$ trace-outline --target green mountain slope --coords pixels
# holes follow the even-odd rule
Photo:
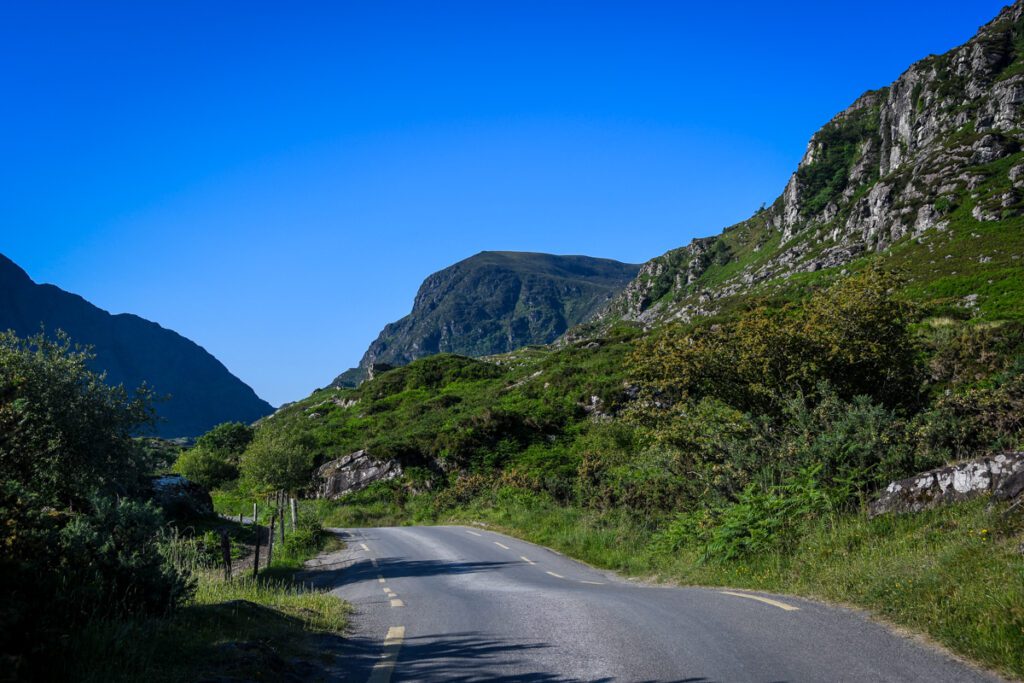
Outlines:
[[[812,136],[805,155],[781,195],[771,206],[714,237],[699,239],[645,263],[638,276],[602,314],[603,320],[628,320],[650,325],[726,312],[751,296],[791,296],[808,284],[834,278],[845,269],[856,269],[875,255],[908,275],[906,296],[940,309],[998,319],[1024,317],[1024,151],[1024,5],[1018,2],[1004,10],[967,43],[944,54],[919,60],[888,87],[866,93]]]
[[[471,356],[482,356],[503,353],[528,345],[550,343],[571,327],[586,321],[598,311],[636,275],[639,266],[590,257],[511,252],[482,252],[429,276],[420,287],[410,315],[386,326],[357,366],[335,379],[336,386],[353,386],[370,374],[375,364],[404,365],[417,358],[439,353],[453,353]]]
[[[43,325],[47,332],[66,331],[74,343],[93,346],[96,357],[92,364],[97,371],[106,372],[108,382],[113,385],[124,384],[130,391],[144,382],[154,389],[158,396],[170,396],[169,400],[157,403],[157,434],[166,438],[199,436],[221,422],[234,421],[251,422],[272,412],[273,408],[200,346],[176,333],[148,320],[129,314],[112,315],[78,296],[53,286],[35,284],[22,269],[0,254],[0,330],[12,329],[20,336],[36,335]]]

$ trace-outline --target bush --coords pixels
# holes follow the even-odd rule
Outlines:
[[[237,465],[230,460],[228,455],[201,445],[197,445],[191,449],[182,452],[174,464],[173,470],[207,489],[219,488],[225,484],[238,478],[239,472]]]
[[[246,489],[258,493],[263,493],[279,490],[295,492],[307,489],[310,484],[314,462],[313,439],[308,433],[295,433],[264,428],[257,431],[253,440],[241,457],[240,466],[242,483]]]
[[[131,438],[135,431],[151,422],[153,414],[149,400],[150,392],[143,386],[131,398],[123,387],[108,387],[103,376],[88,370],[89,353],[71,346],[70,340],[61,333],[55,342],[39,334],[23,341],[9,332],[0,335],[0,480],[21,482],[27,489],[39,494],[55,507],[85,503],[93,490],[106,494],[129,495],[144,491],[151,464],[145,459],[143,448]]]
[[[156,508],[135,498],[145,494],[152,463],[131,434],[153,417],[145,387],[130,397],[123,387],[112,388],[87,367],[89,354],[73,348],[65,335],[53,341],[39,335],[24,341],[8,333],[0,334],[0,549],[0,655],[13,678],[47,678],[38,673],[62,646],[94,620],[165,613],[186,599],[193,587],[188,578],[168,564],[157,546],[164,520]]]
[[[28,679],[60,645],[94,620],[164,614],[188,599],[195,587],[189,575],[176,571],[160,552],[163,518],[152,504],[95,496],[84,512],[58,511],[44,504],[44,499],[15,482],[0,483],[0,547],[5,548],[0,560],[0,585],[3,591],[3,607],[0,611],[0,640],[3,656],[18,674]]]
[[[698,401],[711,396],[740,411],[777,415],[785,398],[799,392],[811,396],[824,380],[844,399],[864,394],[889,407],[912,407],[919,404],[924,376],[919,344],[910,329],[913,309],[889,295],[899,281],[878,269],[869,269],[813,295],[805,305],[773,310],[759,307],[732,323],[699,327],[689,331],[677,326],[640,343],[631,360],[632,374],[644,393],[637,409],[653,414],[685,401]]]

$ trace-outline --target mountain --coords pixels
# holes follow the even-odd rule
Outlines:
[[[106,372],[109,383],[133,389],[145,382],[161,396],[170,395],[169,399],[156,405],[160,420],[156,428],[159,435],[168,438],[201,435],[217,424],[228,421],[251,422],[273,412],[273,408],[200,346],[173,331],[137,316],[128,314],[113,315],[93,305],[81,297],[49,284],[38,285],[14,262],[0,254],[0,330],[12,329],[20,336],[35,334],[44,326],[48,334],[63,329],[75,343],[94,346],[93,368]]]
[[[636,275],[640,266],[584,256],[562,256],[534,253],[484,251],[427,277],[419,289],[411,313],[398,321],[387,325],[365,353],[358,366],[335,378],[335,386],[353,386],[371,374],[374,364],[404,365],[417,358],[440,353],[483,356],[507,352],[527,345],[551,343],[571,327],[589,320]]]
[[[953,316],[976,315],[991,318],[1024,318],[1024,151],[1024,3],[1019,1],[1004,10],[961,47],[917,61],[890,86],[865,93],[813,135],[801,161],[778,200],[745,221],[646,262],[633,282],[601,313],[598,329],[620,319],[648,325],[726,313],[752,295],[771,297],[826,280],[879,254],[887,267],[904,272],[907,296]],[[585,336],[585,329],[572,331],[574,336]]]

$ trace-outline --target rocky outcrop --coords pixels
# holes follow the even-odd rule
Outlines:
[[[909,478],[890,483],[881,496],[869,505],[870,516],[888,513],[916,512],[943,504],[964,501],[990,492],[995,499],[1006,500],[1015,498],[1024,492],[1024,452],[1015,452],[986,457],[959,464],[931,470]]]
[[[212,498],[205,488],[180,475],[167,475],[153,478],[151,482],[152,500],[159,505],[169,517],[176,519],[183,519],[213,515],[214,509]]]
[[[363,489],[376,482],[391,480],[402,475],[402,467],[396,460],[388,460],[379,462],[372,459],[367,451],[360,450],[326,463],[316,470],[314,481],[319,498],[335,499]]]
[[[840,267],[864,255],[885,252],[897,244],[915,241],[920,261],[935,263],[936,278],[943,276],[941,239],[958,207],[975,221],[989,223],[1024,216],[1024,52],[1024,0],[1018,0],[985,26],[969,42],[942,55],[934,55],[917,62],[889,86],[864,94],[812,136],[804,155],[778,199],[746,221],[726,229],[717,237],[703,238],[649,261],[601,316],[604,321],[626,320],[648,325],[712,314],[722,309],[722,301],[766,283],[777,283],[795,274]],[[977,263],[989,265],[992,254],[977,254]],[[714,269],[716,261],[730,268]]]
[[[420,287],[409,315],[386,326],[365,353],[358,366],[338,375],[331,386],[355,386],[362,381],[393,367],[407,364],[418,358],[443,353],[480,357],[512,351],[527,345],[552,343],[570,327],[585,322],[601,309],[634,278],[640,266],[600,258],[513,252],[482,252],[427,277]]]

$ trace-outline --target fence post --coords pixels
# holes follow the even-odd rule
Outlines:
[[[291,531],[294,533],[297,528],[297,501],[293,496],[290,499],[291,527]]]
[[[258,578],[260,550],[261,542],[262,530],[260,526],[254,523],[253,528],[256,535],[254,552],[253,575],[254,579]]]
[[[227,529],[222,527],[220,530],[221,547],[224,566],[225,581],[230,581],[232,577],[231,572],[232,568],[231,563],[230,538],[228,534]]]
[[[257,514],[258,510],[257,506],[257,502],[254,501],[253,506],[253,519],[252,523],[255,525],[258,524],[258,516]]]
[[[274,529],[277,516],[275,511],[275,513],[271,515],[269,527],[267,550],[267,557],[266,566],[269,568],[272,562],[272,558],[274,541]]]
[[[285,513],[286,495],[284,491],[279,491],[278,498],[279,503],[277,512],[278,512],[280,519],[280,540],[283,548],[283,546],[285,539]]]

